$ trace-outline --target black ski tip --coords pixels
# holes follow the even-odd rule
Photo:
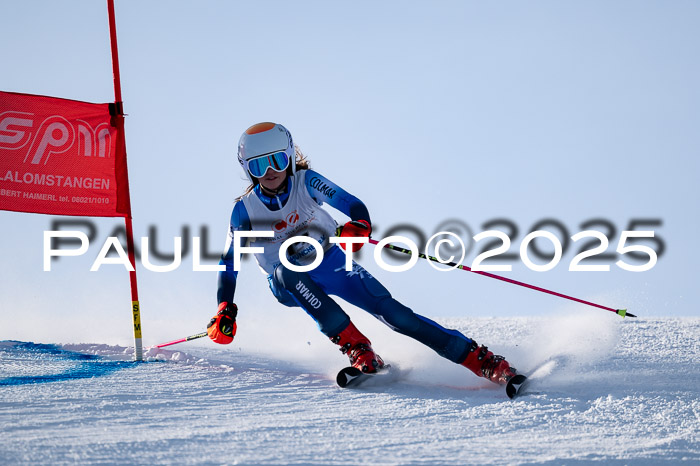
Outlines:
[[[361,370],[354,367],[346,367],[338,372],[336,379],[336,382],[339,387],[343,388],[347,387],[350,382],[356,378],[361,376],[364,374]]]
[[[387,364],[375,372],[369,373],[364,373],[359,369],[351,366],[341,369],[336,376],[336,383],[341,388],[355,387],[363,384],[374,377],[378,377],[382,378],[390,374],[391,365]]]
[[[526,376],[521,374],[517,374],[511,378],[508,382],[506,386],[506,393],[509,398],[512,399],[519,395],[520,391],[527,380]]]

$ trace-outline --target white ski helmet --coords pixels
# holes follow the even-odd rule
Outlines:
[[[249,127],[241,136],[238,147],[238,159],[248,178],[251,182],[256,183],[253,178],[261,178],[269,167],[278,172],[291,169],[290,174],[294,175],[296,166],[296,159],[294,145],[291,134],[284,126],[270,122],[262,122]]]

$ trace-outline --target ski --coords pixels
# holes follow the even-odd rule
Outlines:
[[[351,366],[341,369],[338,373],[336,379],[337,385],[341,388],[355,388],[375,377],[383,375],[387,373],[391,366],[387,364],[376,372],[372,373],[364,373],[359,369]]]
[[[515,374],[508,382],[506,386],[506,393],[509,398],[512,399],[522,395],[527,387],[528,383],[528,379],[525,375],[519,374]]]

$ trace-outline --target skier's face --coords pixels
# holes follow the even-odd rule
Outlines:
[[[281,172],[277,172],[269,168],[268,168],[264,175],[258,179],[263,188],[268,190],[273,191],[277,190],[284,182],[287,176],[286,170]]]

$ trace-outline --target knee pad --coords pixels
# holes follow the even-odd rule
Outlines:
[[[282,265],[278,265],[273,272],[272,276],[274,281],[276,282],[275,284],[281,288],[287,290],[289,286],[293,286],[292,284],[297,282],[299,278],[299,273],[288,269]]]
[[[271,291],[277,300],[282,304],[288,307],[294,307],[298,306],[298,304],[288,290],[284,287],[283,282],[281,277],[281,273],[282,272],[278,273],[276,268],[268,277],[268,281],[269,287]]]

